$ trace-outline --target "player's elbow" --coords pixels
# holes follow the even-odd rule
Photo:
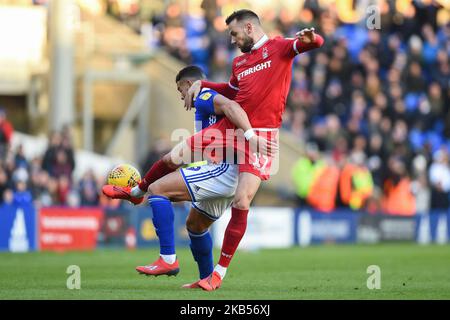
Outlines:
[[[224,104],[224,113],[228,113],[233,112],[233,113],[241,109],[241,106],[237,103],[235,101],[229,100],[228,102]]]
[[[232,112],[232,105],[231,105],[233,101],[230,100],[220,104],[219,108],[216,111],[217,114],[222,114],[226,116],[230,115],[230,112]]]

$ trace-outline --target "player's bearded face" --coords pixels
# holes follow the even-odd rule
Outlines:
[[[236,20],[229,24],[230,34],[232,38],[232,43],[236,44],[243,53],[250,52],[254,44],[254,41],[251,36],[250,38],[249,31],[245,29],[245,24],[241,24],[236,22]]]
[[[244,53],[250,52],[254,44],[254,40],[246,34],[244,32],[243,35],[242,43],[243,44],[239,45],[240,50]]]

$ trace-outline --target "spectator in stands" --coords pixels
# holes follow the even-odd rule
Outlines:
[[[49,145],[43,157],[42,166],[42,168],[46,171],[51,175],[52,175],[52,167],[53,165],[56,161],[56,153],[60,145],[61,145],[62,139],[60,132],[55,131],[50,134],[49,143]]]
[[[58,180],[52,177],[49,177],[47,184],[47,192],[43,194],[41,199],[42,199],[44,206],[55,206],[60,205],[58,194]]]
[[[16,168],[15,167],[14,157],[12,153],[11,155],[11,152],[8,152],[7,156],[3,163],[3,167],[7,175],[8,179],[9,182],[12,187],[13,184],[13,174]]]
[[[299,205],[306,205],[306,199],[311,191],[311,187],[319,172],[325,165],[324,161],[321,157],[317,144],[313,143],[307,143],[305,149],[305,156],[300,158],[294,165],[292,169],[292,176],[296,190],[297,200]]]
[[[422,215],[430,213],[430,189],[428,184],[428,180],[426,174],[420,174],[412,183],[411,188],[416,200],[416,214]]]
[[[72,191],[71,181],[67,175],[64,174],[57,177],[57,200],[59,205],[65,206],[69,204],[69,198]]]
[[[42,164],[42,168],[48,172],[50,176],[54,177],[59,178],[64,175],[71,181],[72,177],[72,173],[75,167],[75,163],[73,149],[71,145],[69,137],[65,135],[64,136],[59,132],[53,132],[50,137],[50,141],[49,146],[46,152],[45,152]]]
[[[450,176],[449,157],[448,152],[444,149],[440,149],[435,153],[433,158],[433,162],[430,167],[429,172],[429,178],[431,186],[431,208],[432,212],[448,212],[450,205]]]
[[[338,188],[339,173],[339,169],[332,159],[328,156],[325,160],[325,165],[318,173],[311,185],[311,189],[308,195],[307,200],[310,205],[317,210],[327,213],[332,212],[336,207],[336,199]]]
[[[348,152],[348,142],[344,135],[343,135],[337,138],[335,145],[331,151],[331,154],[334,162],[341,168],[343,167],[346,161]]]
[[[2,108],[0,106],[0,161],[4,160],[6,157],[10,147],[12,138],[13,130],[14,130],[12,125],[7,119],[6,115],[6,111]]]
[[[14,160],[15,164],[16,169],[17,168],[21,167],[29,169],[28,168],[28,162],[25,156],[24,152],[23,145],[19,145],[16,152]]]
[[[43,206],[47,206],[51,203],[49,198],[48,191],[48,186],[49,176],[47,172],[43,170],[37,169],[31,170],[30,183],[30,191],[32,195],[36,205],[39,207]]]
[[[388,214],[409,216],[415,214],[416,210],[415,198],[412,192],[411,181],[408,175],[405,164],[403,159],[395,156],[391,156],[388,161],[388,169],[389,173],[387,178],[385,179],[383,188],[384,194],[382,200],[382,211]]]
[[[88,170],[80,181],[79,184],[80,202],[81,206],[95,206],[99,205],[99,195],[98,190],[99,190],[93,170]]]
[[[330,114],[325,117],[325,123],[326,131],[325,142],[326,150],[332,150],[336,144],[339,138],[345,136],[345,132],[341,125],[339,118],[334,114]]]
[[[12,206],[14,203],[14,193],[12,189],[6,189],[3,195],[3,200],[2,198],[3,203],[0,204],[1,205],[8,205]]]
[[[323,159],[316,143],[308,143],[306,146],[306,156],[299,159],[292,169],[292,176],[296,188],[298,204],[303,205],[307,204],[313,208],[324,212],[328,212],[334,209],[336,204],[335,200],[337,189],[339,170],[332,159]]]
[[[62,148],[58,148],[56,151],[56,160],[54,164],[53,162],[52,169],[52,175],[56,178],[66,177],[70,182],[71,178],[73,169],[73,164],[69,158],[69,154],[66,150]]]
[[[367,165],[372,175],[375,187],[381,188],[383,181],[383,173],[385,170],[385,165],[387,158],[383,144],[382,136],[377,133],[373,133],[370,137],[366,153],[368,157],[367,161]]]
[[[140,168],[143,170],[147,170],[149,168],[166,153],[171,149],[170,143],[167,139],[163,138],[158,138],[160,139],[155,140],[153,148],[150,149],[148,154],[145,159],[144,158],[140,164]]]
[[[0,206],[4,201],[4,197],[7,190],[11,190],[13,186],[12,185],[12,181],[9,180],[8,177],[6,170],[4,170],[0,165]]]
[[[28,173],[26,169],[22,167],[15,170],[13,176],[14,186],[13,203],[19,206],[28,205],[33,204],[33,199],[31,194],[27,187],[29,176],[28,178]]]
[[[361,150],[355,150],[351,154],[347,163],[342,170],[339,179],[339,187],[342,203],[354,210],[360,210],[365,206],[367,199],[372,196],[374,186],[371,173],[365,164],[366,156]]]

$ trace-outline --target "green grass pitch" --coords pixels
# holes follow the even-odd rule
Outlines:
[[[383,244],[381,245],[327,245],[275,250],[261,250],[256,252],[238,251],[233,260],[221,288],[215,292],[181,289],[181,285],[193,281],[198,276],[196,266],[188,249],[179,249],[177,253],[179,258],[181,271],[176,277],[161,276],[156,278],[137,275],[134,266],[152,262],[157,256],[157,250],[136,250],[132,251],[107,249],[90,252],[71,252],[63,253],[41,252],[21,254],[0,253],[0,299],[182,299],[191,300],[200,299],[231,300],[236,299],[253,300],[280,299],[289,300],[312,299],[450,299],[450,245],[437,245],[421,246],[414,244]],[[81,290],[67,290],[66,281],[69,276],[66,272],[68,265],[78,265],[81,269]],[[366,268],[371,265],[378,265],[381,269],[381,289],[369,290],[366,285],[369,275]],[[215,249],[215,258],[220,253]]]

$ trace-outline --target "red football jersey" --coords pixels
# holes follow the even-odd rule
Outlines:
[[[292,65],[294,57],[300,53],[315,48],[320,47],[323,43],[323,38],[316,34],[316,39],[314,43],[308,44],[303,44],[297,38],[288,39],[280,37],[269,39],[266,35],[256,43],[250,52],[242,54],[233,60],[232,69],[232,74],[228,86],[238,91],[234,98],[222,90],[226,86],[216,86],[211,83],[204,81],[202,86],[207,86],[231,98],[241,105],[246,112],[253,128],[281,128],[282,118],[291,82],[292,74]]]

